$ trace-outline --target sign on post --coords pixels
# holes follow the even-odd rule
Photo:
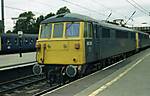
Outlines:
[[[20,39],[21,38],[23,34],[23,31],[18,31],[18,35]]]
[[[22,49],[21,38],[22,40],[23,31],[18,31],[19,41],[19,49],[20,53],[19,51],[20,57],[22,57]]]

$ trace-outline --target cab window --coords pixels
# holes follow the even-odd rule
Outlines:
[[[92,36],[92,32],[93,28],[92,30],[92,24],[90,23],[85,22],[84,27],[84,37],[91,38]]]
[[[54,24],[54,27],[53,38],[59,38],[63,37],[63,23],[58,23],[60,24]]]
[[[67,23],[66,26],[66,37],[79,37],[79,28],[80,24],[78,23]]]
[[[41,34],[40,38],[50,38],[51,37],[52,25],[53,24],[45,24],[41,26]]]

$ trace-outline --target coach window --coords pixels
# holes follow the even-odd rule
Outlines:
[[[33,43],[33,39],[31,37],[31,43]]]
[[[53,25],[55,26],[54,27],[53,38],[59,38],[63,37],[63,25],[65,24],[61,23],[57,23]]]
[[[30,44],[34,43],[33,42],[33,40],[32,37],[29,43]]]
[[[78,23],[67,23],[66,26],[66,37],[79,37],[79,28],[80,24]]]
[[[26,37],[25,39],[25,43],[28,44],[28,41]]]
[[[102,38],[110,38],[110,30],[105,28],[102,28]]]
[[[11,45],[10,39],[7,39],[7,45]]]
[[[16,37],[14,42],[17,46],[17,41],[18,41]]]
[[[50,38],[51,37],[52,25],[53,24],[43,24],[41,27],[41,34],[40,38]]]
[[[93,32],[92,24],[90,23],[85,22],[84,25],[84,37],[91,38],[92,38],[92,30]]]

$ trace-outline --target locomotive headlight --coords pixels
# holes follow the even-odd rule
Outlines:
[[[80,44],[78,43],[75,44],[75,49],[80,49]]]
[[[66,67],[66,72],[67,76],[71,77],[75,77],[77,73],[77,66],[69,65]]]

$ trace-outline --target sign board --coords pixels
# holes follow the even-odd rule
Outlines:
[[[22,37],[23,33],[23,31],[18,31],[19,38],[20,37]]]

